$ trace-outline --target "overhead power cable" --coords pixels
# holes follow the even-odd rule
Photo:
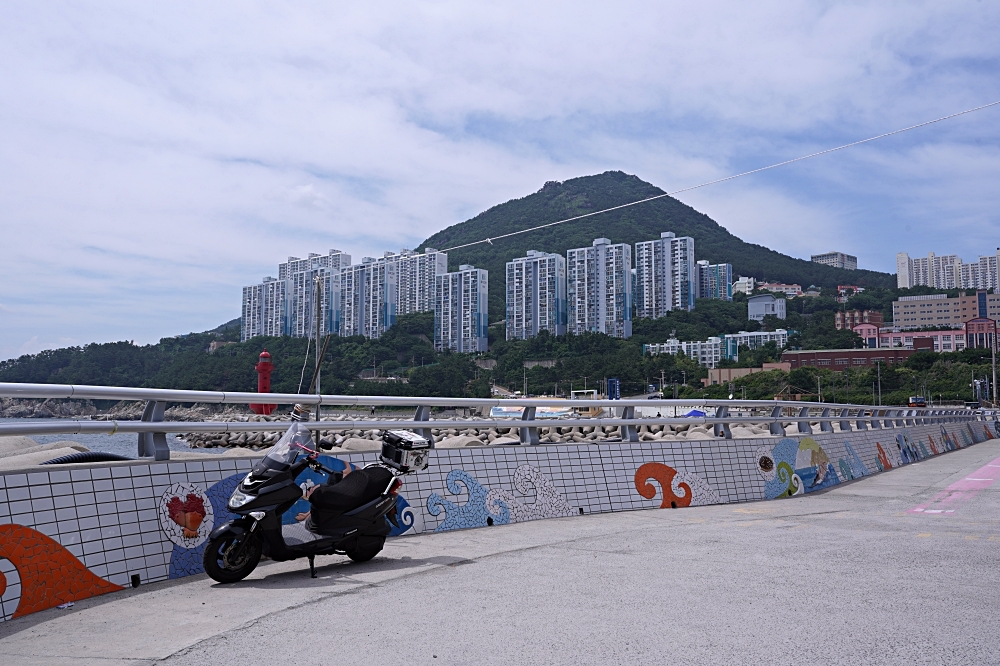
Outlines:
[[[446,252],[485,243],[492,245],[495,241],[526,233],[641,204],[750,175],[838,151],[912,130],[995,106],[1000,105],[1000,100],[988,104],[962,111],[907,127],[796,158],[696,185],[608,208],[536,226],[529,228],[450,247],[442,250]]]

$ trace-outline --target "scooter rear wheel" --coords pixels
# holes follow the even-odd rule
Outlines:
[[[371,560],[383,549],[385,541],[385,537],[378,537],[361,543],[354,548],[345,551],[348,557],[355,562],[365,562]]]
[[[211,540],[206,544],[203,557],[203,562],[206,573],[214,580],[221,583],[233,583],[243,579],[253,571],[259,562],[262,552],[262,543],[256,535],[249,535],[249,540],[244,544],[239,544],[237,535],[227,534]]]

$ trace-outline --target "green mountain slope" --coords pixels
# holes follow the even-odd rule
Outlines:
[[[666,197],[655,201],[498,241],[448,252],[450,269],[455,271],[460,264],[471,264],[490,271],[490,319],[495,322],[504,318],[504,285],[505,263],[530,249],[565,254],[568,249],[589,246],[596,237],[607,237],[614,243],[634,243],[658,238],[661,232],[668,231],[695,238],[695,257],[717,263],[731,262],[735,274],[765,280],[831,287],[841,284],[855,284],[860,286],[895,288],[895,277],[890,274],[864,270],[850,271],[832,268],[787,256],[759,245],[744,242],[707,216],[673,198]],[[615,170],[601,174],[577,178],[560,183],[550,182],[534,194],[498,205],[465,222],[451,226],[431,236],[420,246],[442,249],[638,200],[663,193],[660,189],[633,176]]]

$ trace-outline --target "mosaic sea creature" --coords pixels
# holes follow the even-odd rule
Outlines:
[[[495,503],[496,513],[492,513],[487,506],[486,499],[488,491],[477,480],[462,469],[452,469],[447,476],[446,483],[449,493],[456,495],[467,493],[469,497],[465,504],[458,505],[433,492],[427,499],[427,510],[434,517],[445,511],[445,518],[435,531],[443,531],[509,523],[511,517],[510,510],[503,499],[497,499]]]
[[[16,618],[67,603],[123,589],[91,572],[63,546],[41,532],[19,525],[0,525],[0,560],[5,564],[0,569],[0,597],[2,601],[3,619]],[[9,613],[8,606],[15,606]]]
[[[505,490],[496,488],[489,490],[486,497],[487,508],[491,513],[500,514],[504,506],[510,511],[510,522],[514,523],[522,521],[573,515],[573,509],[552,483],[536,468],[525,464],[516,468],[513,477],[513,485],[517,491],[526,496],[534,495],[534,501],[529,503],[520,501],[511,493]]]
[[[660,508],[674,508],[722,503],[716,492],[701,478],[688,472],[679,472],[674,468],[659,462],[649,462],[639,466],[634,477],[634,484],[640,495],[647,499],[655,499],[658,490],[650,481],[657,483],[662,494]]]

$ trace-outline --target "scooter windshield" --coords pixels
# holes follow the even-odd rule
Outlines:
[[[292,424],[282,437],[267,454],[265,458],[280,465],[292,465],[300,455],[307,455],[317,451],[309,431],[303,424],[297,422]]]

